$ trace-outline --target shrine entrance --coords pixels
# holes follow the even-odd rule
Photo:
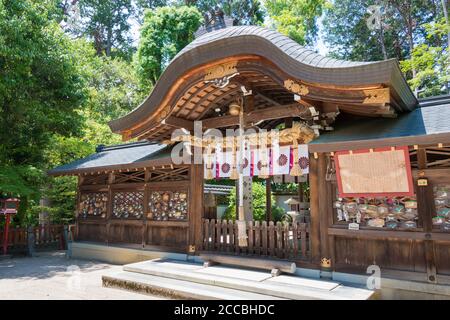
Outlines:
[[[412,269],[420,264],[423,272],[425,259],[409,266],[407,256],[399,263],[391,265],[383,259],[383,239],[391,239],[390,230],[370,230],[373,218],[359,216],[362,233],[351,229],[354,217],[337,210],[336,205],[347,205],[347,198],[339,201],[335,153],[344,151],[352,154],[355,148],[372,150],[368,158],[376,154],[373,148],[384,147],[397,148],[433,141],[427,133],[428,127],[417,127],[424,110],[417,110],[418,104],[395,61],[365,62],[349,62],[323,57],[274,31],[254,26],[222,28],[200,36],[182,50],[170,63],[145,101],[128,115],[110,122],[110,128],[126,141],[134,139],[143,141],[125,147],[109,148],[71,169],[65,167],[57,169],[54,174],[79,174],[80,207],[86,214],[78,219],[79,239],[109,241],[168,247],[192,255],[208,252],[242,256],[269,257],[295,261],[299,267],[313,267],[328,270],[351,261],[350,266],[364,266],[375,260],[390,267]],[[226,215],[217,209],[217,196],[211,196],[224,180],[231,180],[227,193],[234,194],[235,204]],[[408,246],[409,236],[423,237],[409,230],[395,232],[399,246]],[[96,203],[95,199],[103,199],[101,216],[90,217],[91,202]],[[375,238],[369,252],[359,238],[368,234]],[[415,243],[418,257],[424,252],[422,238]],[[116,163],[125,154],[130,154],[125,163]],[[379,218],[375,227],[386,222]],[[351,176],[353,171],[347,168],[346,174]],[[112,201],[120,196],[123,201]],[[409,167],[405,161],[401,168]]]
[[[333,174],[332,161],[323,169],[317,167],[318,154],[309,149],[319,137],[332,135],[335,123],[349,117],[395,117],[397,113],[413,109],[415,100],[404,81],[390,82],[380,75],[380,64],[352,63],[325,58],[274,32],[256,27],[234,27],[215,31],[196,39],[173,59],[146,100],[131,113],[110,123],[111,129],[127,140],[132,139],[147,140],[168,145],[172,148],[172,163],[177,166],[183,163],[173,162],[173,155],[186,149],[190,162],[190,192],[188,252],[194,253],[209,251],[240,255],[270,256],[319,265],[322,257],[320,225],[326,230],[326,221],[320,222],[319,214],[324,214],[332,205],[331,201],[321,210],[318,195],[334,191],[318,190],[318,182]],[[205,210],[205,200],[212,200],[199,184],[210,184],[223,179],[234,180],[236,202],[234,216],[212,218],[210,210]],[[283,201],[284,215],[279,216],[272,204],[273,196],[265,197],[264,217],[256,216],[251,190],[252,180],[258,181],[269,195],[278,181],[290,181],[297,185],[293,194]],[[310,194],[310,211],[305,204],[304,193]],[[304,186],[298,188],[300,178]],[[386,66],[392,62],[380,62]],[[222,140],[214,139],[218,134]]]

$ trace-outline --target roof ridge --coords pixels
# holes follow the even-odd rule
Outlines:
[[[97,154],[99,152],[129,148],[140,146],[153,145],[158,144],[158,143],[147,141],[149,140],[142,140],[144,141],[139,141],[127,143],[117,144],[106,146],[108,145],[98,145],[96,149]]]

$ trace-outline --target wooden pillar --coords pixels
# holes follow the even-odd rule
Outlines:
[[[189,252],[194,254],[197,250],[201,250],[202,238],[202,232],[203,202],[203,180],[204,176],[202,164],[194,164],[190,166],[190,174],[189,197],[190,201],[189,208]]]
[[[309,182],[310,190],[310,230],[311,262],[320,265],[320,221],[319,202],[318,179],[318,159],[314,159],[313,155],[311,153],[310,158]]]
[[[273,221],[272,211],[271,195],[271,179],[270,177],[266,179],[266,221]]]
[[[80,188],[84,181],[84,177],[82,175],[78,175],[77,195],[76,208],[75,230],[76,231],[72,235],[74,241],[78,240],[79,230],[79,214],[81,199],[81,192]]]
[[[425,176],[419,176],[420,180],[428,182],[426,184],[416,185],[416,191],[419,219],[421,219],[422,225],[424,232],[428,233],[432,233],[432,218],[435,212],[433,187]],[[425,258],[428,282],[433,283],[437,283],[437,274],[435,258],[435,245],[433,240],[424,240]],[[418,169],[420,174],[420,170],[426,169],[427,165],[427,159],[426,150],[422,148],[417,150]]]
[[[298,186],[298,190],[299,202],[304,202],[304,194],[303,185],[299,178]]]
[[[320,252],[321,266],[327,269],[329,268],[325,267],[326,263],[332,263],[331,258],[329,243],[328,232],[330,213],[329,209],[332,207],[332,203],[329,185],[325,179],[326,173],[326,155],[323,153],[318,154],[317,173],[317,187],[318,199],[320,199],[318,206],[319,213],[320,237]]]
[[[244,191],[243,189],[244,194],[243,196],[244,216],[246,221],[253,221],[253,203],[252,184],[253,180],[252,177],[245,177],[244,175],[243,179],[244,183],[243,182]]]
[[[109,242],[110,236],[110,221],[112,214],[112,205],[113,201],[112,196],[113,198],[112,185],[113,185],[115,180],[115,176],[113,172],[110,172],[108,176],[108,202],[107,206],[106,225],[106,237],[105,241],[108,245]]]
[[[144,202],[143,206],[144,210],[143,220],[142,235],[142,247],[146,247],[144,246],[148,244],[148,220],[153,219],[152,213],[150,212],[149,205],[150,191],[148,187],[148,182],[150,181],[151,177],[151,173],[150,168],[145,168],[144,171],[144,183],[145,181],[144,188]],[[150,217],[146,216],[150,213]]]

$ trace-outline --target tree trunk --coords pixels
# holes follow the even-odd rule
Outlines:
[[[448,11],[446,6],[446,2],[445,0],[441,0],[443,11],[447,27],[449,27],[450,25],[448,14]],[[447,50],[449,53],[450,49],[450,28],[448,28],[447,38],[448,44]]]
[[[384,31],[382,23],[380,27],[380,33],[379,31],[380,36],[379,39],[382,51],[384,61],[388,59],[388,57],[384,40]]]
[[[112,41],[112,28],[110,25],[108,28],[107,37],[107,41],[105,49],[105,52],[106,56],[110,56],[111,55]]]

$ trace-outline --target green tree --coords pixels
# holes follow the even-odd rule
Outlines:
[[[266,189],[263,183],[254,181],[252,184],[252,193],[253,215],[253,219],[257,221],[262,221],[266,219]],[[236,188],[233,188],[228,198],[229,202],[223,218],[231,220],[236,220]],[[274,218],[274,221],[279,221],[284,213],[283,209],[273,204],[272,209],[272,214]],[[271,202],[275,203],[275,198],[271,194]]]
[[[103,144],[107,145],[121,143],[120,135],[112,133],[108,126],[108,121],[119,117],[129,112],[141,102],[145,94],[139,89],[138,82],[134,72],[130,72],[131,64],[123,59],[104,56],[97,56],[93,45],[82,38],[75,42],[77,60],[83,72],[87,89],[87,98],[84,109],[80,112],[84,119],[81,137],[70,137],[54,134],[46,150],[46,158],[49,169],[84,157],[95,152],[96,145]],[[50,215],[52,221],[57,223],[68,222],[74,217],[76,188],[76,177],[57,177],[50,178],[44,191],[45,196],[50,200],[51,209],[46,208]]]
[[[325,11],[324,26],[324,38],[331,49],[331,55],[341,59],[371,61],[392,58],[396,58],[402,62],[402,68],[414,91],[423,91],[423,96],[439,92],[438,87],[446,88],[445,77],[439,74],[447,73],[448,64],[444,63],[442,57],[447,54],[445,37],[448,29],[435,32],[430,30],[438,28],[446,12],[445,8],[440,0],[341,0],[332,2]],[[436,74],[431,74],[434,67]],[[448,22],[444,25],[448,28]]]
[[[145,12],[144,23],[141,29],[141,36],[136,58],[137,69],[138,75],[144,88],[150,88],[155,84],[162,72],[174,56],[184,47],[193,40],[195,32],[201,24],[201,15],[195,7],[180,6],[182,7],[160,7],[153,11],[148,10]]]
[[[136,10],[135,11],[135,15],[136,19],[141,26],[143,22],[144,13],[146,9],[151,9],[153,10],[159,7],[167,6],[169,1],[165,0],[136,0],[135,3]]]
[[[96,51],[98,55],[115,56],[120,56],[130,59],[132,55],[132,38],[130,32],[131,26],[130,19],[134,14],[134,8],[132,0],[116,0],[112,1],[96,0],[78,0],[74,2],[79,6],[80,20],[71,30],[76,35],[85,37],[93,41]]]
[[[325,0],[265,0],[264,2],[269,18],[269,24],[280,32],[288,36],[292,39],[301,44],[312,44],[313,40],[316,38],[318,30],[317,23],[317,18],[321,16],[323,8],[325,4]]]
[[[188,4],[195,5],[203,15],[207,12],[212,10],[221,9],[225,14],[233,19],[233,25],[259,25],[263,23],[264,19],[264,13],[263,9],[259,0],[198,0],[196,1],[188,1]]]
[[[406,73],[416,71],[415,77],[408,81],[412,89],[417,91],[421,97],[450,93],[449,87],[450,85],[450,58],[448,48],[446,50],[444,46],[434,46],[428,43],[423,43],[414,47],[411,58],[401,61],[401,69]],[[442,40],[448,33],[449,26],[443,18],[439,23],[435,23],[425,25],[426,32],[426,37],[429,39],[436,37]],[[439,43],[445,43],[445,41],[439,41]]]
[[[53,135],[74,136],[81,134],[82,118],[79,113],[86,98],[85,83],[75,59],[73,44],[62,31],[58,23],[60,13],[54,1],[0,0],[0,140],[0,192],[4,194],[20,196],[22,201],[21,214],[15,219],[23,220],[27,209],[39,200],[40,192],[45,179],[43,170],[45,166],[45,150]]]

